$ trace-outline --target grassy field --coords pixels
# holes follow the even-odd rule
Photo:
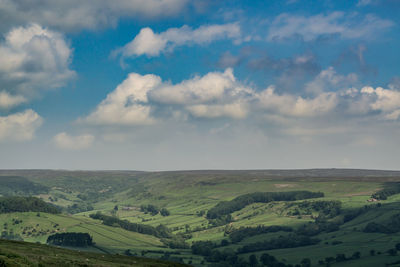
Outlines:
[[[32,212],[22,213],[0,214],[0,227],[7,231],[21,236],[25,241],[45,243],[48,236],[56,232],[86,232],[92,235],[97,247],[88,250],[122,254],[128,249],[134,253],[148,257],[161,258],[166,251],[196,266],[206,265],[202,256],[191,254],[190,249],[168,249],[158,237],[126,231],[119,227],[103,225],[100,220],[93,220],[87,216],[97,211],[136,223],[151,225],[155,227],[161,224],[166,225],[175,234],[185,234],[186,241],[189,245],[197,241],[212,241],[218,244],[224,239],[230,241],[225,231],[242,227],[270,226],[274,225],[289,226],[295,229],[310,222],[314,222],[319,213],[315,211],[309,214],[291,215],[302,200],[294,201],[289,206],[287,202],[254,203],[232,213],[233,221],[228,224],[212,227],[206,217],[207,211],[221,201],[229,201],[240,195],[256,192],[276,192],[305,190],[325,193],[324,198],[311,200],[340,201],[344,211],[377,204],[368,201],[373,193],[385,187],[388,182],[400,182],[400,172],[387,172],[356,170],[298,170],[296,171],[231,171],[165,172],[146,173],[142,172],[79,172],[57,171],[2,171],[0,175],[14,175],[24,177],[37,184],[47,186],[49,190],[36,195],[46,201],[65,208],[75,205],[90,205],[93,210],[74,213],[69,215],[65,212],[59,215]],[[360,258],[339,263],[332,263],[333,266],[383,266],[400,260],[400,256],[389,256],[387,251],[400,242],[400,233],[366,233],[362,231],[369,222],[384,222],[400,212],[400,194],[396,194],[385,200],[379,201],[381,208],[367,211],[349,222],[340,225],[339,230],[330,233],[322,232],[315,237],[321,240],[317,245],[294,248],[276,249],[238,255],[246,259],[252,254],[259,256],[267,253],[286,263],[298,263],[304,258],[310,258],[313,266],[318,266],[318,261],[344,253],[348,258],[355,252],[360,252]],[[224,246],[218,250],[235,250],[248,244],[270,240],[288,234],[282,232],[257,235],[244,239],[238,243]],[[140,211],[140,206],[150,204],[166,209],[170,212],[169,216],[154,215]],[[343,220],[340,215],[330,221]],[[23,221],[13,225],[13,219]]]

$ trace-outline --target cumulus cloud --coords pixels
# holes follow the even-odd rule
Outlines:
[[[203,105],[205,104],[188,106],[185,108],[195,117],[209,118],[228,117],[236,119],[242,119],[246,117],[248,112],[248,108],[246,103],[242,103],[238,102],[238,103],[225,104],[213,105]]]
[[[370,101],[369,105],[372,110],[380,111],[384,113],[384,118],[390,120],[397,120],[400,116],[400,91],[388,89],[385,89],[381,87],[373,88],[368,86],[361,89],[361,93],[374,97]]]
[[[158,108],[168,106],[174,110],[171,115],[181,114],[177,117],[182,117],[182,111],[186,111],[195,117],[215,118],[220,117],[243,118],[247,113],[247,98],[253,94],[252,90],[236,82],[232,69],[228,69],[223,72],[211,72],[203,76],[196,76],[191,79],[182,81],[181,83],[173,84],[167,81],[163,82],[159,76],[153,75],[142,75],[135,73],[129,74],[128,78],[124,81],[100,103],[94,111],[85,118],[79,121],[97,125],[146,125],[153,124],[156,120],[152,113]]]
[[[197,104],[220,99],[224,97],[233,97],[244,92],[246,90],[237,84],[232,69],[228,68],[223,73],[219,72],[211,72],[201,77],[200,76],[196,76],[191,79],[182,81],[181,83],[173,85],[171,84],[165,83],[150,93],[151,98],[156,101],[168,104]]]
[[[368,14],[364,16],[360,15],[347,15],[342,12],[334,12],[327,15],[320,14],[312,16],[307,16],[293,15],[284,13],[275,18],[271,24],[267,38],[269,41],[282,40],[290,38],[300,38],[305,41],[310,41],[315,40],[321,37],[338,36],[344,39],[375,38],[378,33],[395,25],[391,20],[382,19],[372,14]]]
[[[229,24],[217,25],[205,25],[195,29],[185,25],[180,28],[172,28],[160,33],[154,33],[152,29],[148,28],[143,28],[136,37],[122,48],[115,51],[113,54],[120,54],[124,57],[147,55],[148,57],[156,56],[166,51],[172,51],[175,47],[187,45],[195,45],[193,44],[202,45],[207,44],[216,40],[227,39],[237,39],[241,36],[239,24],[234,23]]]
[[[18,105],[27,101],[28,100],[24,97],[19,95],[10,95],[9,93],[5,91],[1,91],[0,94],[0,109],[4,109],[6,110]]]
[[[28,110],[6,116],[0,116],[0,141],[24,141],[31,140],[34,136],[35,132],[41,125],[43,120],[34,110],[28,109]]]
[[[95,139],[94,135],[87,134],[75,136],[68,135],[67,133],[63,132],[58,134],[53,138],[53,140],[55,145],[59,148],[65,150],[81,150],[89,148],[92,144]]]
[[[319,94],[316,98],[305,98],[298,96],[287,94],[280,95],[275,93],[275,88],[271,86],[259,94],[258,98],[261,106],[264,109],[266,109],[275,114],[297,117],[308,117],[319,116],[327,113],[333,110],[337,106],[338,102],[337,94],[332,92]]]
[[[159,121],[158,115],[163,114],[164,118],[188,120],[186,114],[190,115],[194,118],[206,118],[210,119],[219,118],[244,119],[250,114],[272,114],[285,117],[306,118],[321,116],[334,111],[340,103],[342,95],[336,92],[321,92],[312,97],[305,97],[292,94],[279,94],[275,92],[275,87],[271,86],[263,91],[259,91],[236,80],[232,69],[228,68],[223,72],[211,72],[201,76],[196,76],[176,84],[161,80],[159,76],[149,74],[145,75],[134,73],[129,74],[128,78],[124,81],[100,103],[94,111],[85,118],[80,119],[81,122],[97,125],[148,125]]]
[[[147,93],[161,83],[161,78],[154,75],[145,75],[143,76],[135,73],[131,73],[126,80],[122,83],[112,92],[97,106],[96,110],[83,120],[91,124],[104,125],[102,124],[111,125],[146,125],[154,123],[154,118],[150,115],[151,108],[148,102]]]
[[[62,35],[61,34],[47,29],[36,24],[32,24],[26,27],[20,27],[12,29],[5,37],[4,41],[0,43],[0,56],[1,60],[0,69],[0,85],[10,93],[24,96],[29,98],[36,95],[41,91],[63,86],[70,79],[75,76],[75,72],[69,69],[72,51]],[[22,98],[14,96],[14,105],[18,102],[23,103]],[[8,101],[10,101],[10,94],[8,94]],[[5,93],[2,97],[5,98]]]
[[[333,90],[337,91],[338,90],[342,90],[348,88],[357,83],[358,79],[358,75],[351,73],[345,76],[338,74],[333,67],[330,67],[324,70],[323,70],[311,81],[306,84],[305,89],[308,93],[319,94],[322,92],[327,91]]]
[[[97,29],[108,26],[116,26],[119,19],[124,17],[135,18],[155,18],[175,16],[190,3],[186,0],[116,0],[112,1],[106,0],[88,0],[84,1],[76,0],[60,0],[56,1],[50,0],[31,1],[19,0],[2,0],[0,3],[0,31],[7,31],[11,27],[15,25],[24,25],[31,22],[36,23],[65,31],[76,31],[84,29]]]

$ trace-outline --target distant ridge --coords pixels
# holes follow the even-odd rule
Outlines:
[[[41,169],[16,169],[0,170],[0,176],[11,175],[30,177],[41,176],[41,177],[52,176],[55,174],[69,176],[80,176],[90,174],[96,174],[100,176],[106,176],[109,174],[125,176],[147,175],[170,174],[201,175],[205,174],[226,175],[241,175],[277,177],[285,177],[289,178],[298,177],[308,177],[313,178],[318,177],[325,178],[334,177],[338,178],[343,177],[343,178],[347,177],[351,178],[358,177],[380,177],[385,178],[396,177],[400,177],[400,171],[394,170],[355,169],[325,168],[315,168],[313,169],[265,169],[243,170],[187,170],[165,171],[147,171],[125,170],[63,170]]]

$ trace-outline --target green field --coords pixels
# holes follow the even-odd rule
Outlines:
[[[253,254],[259,257],[266,252],[282,262],[295,265],[305,258],[311,259],[311,266],[319,266],[319,261],[326,261],[330,257],[336,258],[338,254],[345,254],[346,261],[329,263],[330,266],[383,266],[387,263],[395,263],[390,266],[399,266],[400,258],[396,253],[388,253],[400,240],[400,230],[389,233],[367,233],[363,231],[369,222],[386,224],[400,213],[400,194],[393,194],[388,199],[375,202],[368,202],[372,194],[387,187],[394,182],[400,182],[400,172],[332,169],[327,170],[259,171],[212,171],[148,172],[109,171],[105,172],[28,170],[14,171],[0,171],[0,177],[22,177],[30,183],[37,185],[37,192],[12,191],[8,193],[21,195],[29,193],[64,209],[62,214],[52,214],[32,212],[21,212],[0,214],[0,226],[5,231],[21,238],[25,241],[45,243],[50,234],[66,232],[85,232],[91,235],[96,245],[83,250],[109,254],[123,254],[128,250],[133,254],[147,257],[158,258],[165,256],[197,266],[211,264],[206,257],[192,254],[190,245],[198,241],[212,241],[219,246],[214,250],[235,252],[241,247],[259,242],[268,242],[290,235],[285,232],[264,233],[248,237],[232,245],[229,238],[230,232],[241,227],[272,226],[288,226],[296,231],[305,224],[314,223],[322,216],[321,211],[304,208],[304,202],[327,201],[341,201],[341,213],[330,217],[322,218],[328,223],[338,224],[338,229],[331,231],[322,231],[312,237],[320,240],[318,244],[291,248],[280,248],[256,251],[248,253],[235,253],[245,261]],[[324,193],[324,197],[309,200],[281,201],[274,201],[266,203],[252,203],[239,210],[232,212],[232,220],[222,225],[212,225],[206,216],[207,211],[222,201],[229,201],[241,195],[257,192],[282,192],[303,190]],[[105,225],[99,220],[91,219],[88,215],[98,212],[134,223],[149,225],[156,227],[161,224],[167,226],[175,236],[183,237],[188,248],[170,248],[161,238],[151,235],[128,231],[116,225]],[[150,204],[160,208],[165,208],[170,212],[169,217],[142,211],[141,206]],[[344,221],[345,213],[366,207],[365,210],[349,221]],[[359,252],[359,257],[351,258],[355,252]],[[228,244],[220,245],[222,240],[227,240]],[[19,183],[27,183],[22,178]]]

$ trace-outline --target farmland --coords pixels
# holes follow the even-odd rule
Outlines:
[[[400,213],[399,203],[400,195],[397,191],[391,192],[386,199],[373,199],[372,195],[388,188],[394,188],[400,180],[400,172],[357,170],[326,169],[322,170],[262,171],[183,171],[177,172],[81,171],[19,170],[0,171],[0,179],[17,180],[8,191],[3,190],[2,195],[35,196],[57,207],[62,211],[59,215],[42,212],[16,212],[0,214],[0,225],[3,229],[2,238],[45,244],[48,236],[56,233],[71,232],[89,233],[96,244],[79,250],[108,254],[122,254],[167,259],[197,266],[225,264],[234,256],[238,257],[235,264],[248,262],[251,256],[259,262],[264,253],[273,256],[278,261],[286,265],[308,264],[306,259],[310,260],[312,266],[324,265],[337,266],[378,266],[390,263],[397,264],[400,258],[397,254],[396,244],[400,243],[400,232],[397,228],[397,218]],[[298,197],[288,200],[252,201],[215,219],[207,213],[219,204],[247,198],[257,192],[271,193],[294,192],[315,192],[311,198]],[[145,225],[153,227],[165,226],[169,233],[166,237],[129,230],[121,225]],[[109,225],[104,221],[89,216],[97,213],[117,219],[122,223]],[[287,227],[287,231],[258,232],[254,230],[258,226],[268,227],[273,226]],[[211,242],[212,250],[200,253],[194,252],[193,246],[204,244],[200,242]],[[235,231],[243,231],[243,237],[232,239]]]

